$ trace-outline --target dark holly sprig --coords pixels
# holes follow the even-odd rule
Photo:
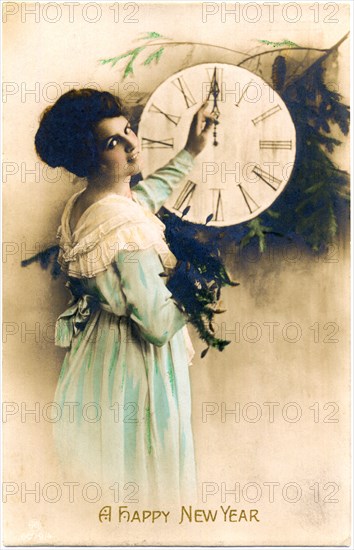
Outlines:
[[[59,253],[59,245],[54,245],[49,247],[29,258],[21,261],[21,266],[26,267],[34,262],[38,262],[42,269],[47,270],[50,265],[51,267],[51,274],[54,279],[58,278],[61,273],[61,267],[57,260]]]
[[[174,272],[170,278],[167,285],[177,303],[183,306],[183,310],[188,316],[189,320],[197,330],[199,337],[207,343],[208,347],[215,347],[221,352],[230,341],[221,339],[216,337],[213,322],[215,315],[222,313],[225,311],[220,308],[220,297],[221,287],[227,284],[234,286],[239,284],[226,277],[215,277],[213,280],[210,273],[206,274],[204,269],[199,269],[187,262],[183,261],[178,263]],[[202,357],[205,357],[206,349],[202,353]],[[200,273],[204,271],[203,275]]]
[[[235,286],[239,284],[230,278],[222,262],[217,235],[218,229],[215,233],[215,238],[207,237],[206,226],[212,219],[212,213],[207,218],[205,224],[191,224],[182,220],[191,207],[187,206],[180,217],[163,210],[160,216],[166,227],[165,235],[171,250],[176,257],[178,261],[173,273],[170,277],[167,286],[175,299],[183,308],[188,315],[189,320],[197,330],[199,337],[207,343],[208,347],[201,354],[203,358],[210,346],[222,351],[229,341],[221,339],[216,337],[213,325],[214,316],[224,312],[220,307],[221,288],[226,285]]]

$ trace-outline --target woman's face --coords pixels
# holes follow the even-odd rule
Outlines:
[[[100,169],[106,174],[111,174],[121,180],[138,173],[141,171],[141,162],[140,147],[138,139],[136,135],[131,128],[129,121],[123,116],[108,118],[103,119],[95,126],[95,132],[97,143],[99,157]]]

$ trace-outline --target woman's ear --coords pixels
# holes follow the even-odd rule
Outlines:
[[[105,162],[101,161],[100,161],[98,169],[99,171],[106,172],[107,170],[107,164]]]

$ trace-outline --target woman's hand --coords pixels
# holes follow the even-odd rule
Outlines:
[[[205,101],[196,113],[193,118],[190,128],[189,133],[186,144],[184,148],[194,157],[200,153],[204,148],[206,144],[212,128],[214,122],[218,123],[218,122],[215,116],[204,112],[209,101]]]

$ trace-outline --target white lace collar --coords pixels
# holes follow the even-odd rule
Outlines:
[[[57,237],[59,241],[60,249],[58,260],[64,271],[74,277],[93,277],[107,268],[112,262],[116,253],[121,249],[135,250],[154,247],[158,253],[164,267],[168,271],[176,265],[176,258],[169,249],[165,240],[164,232],[165,226],[151,211],[141,205],[136,194],[132,191],[133,199],[114,193],[108,194],[88,207],[83,213],[72,232],[69,223],[71,214],[74,203],[83,190],[81,190],[70,197],[64,209],[61,221],[61,225],[58,229]]]

